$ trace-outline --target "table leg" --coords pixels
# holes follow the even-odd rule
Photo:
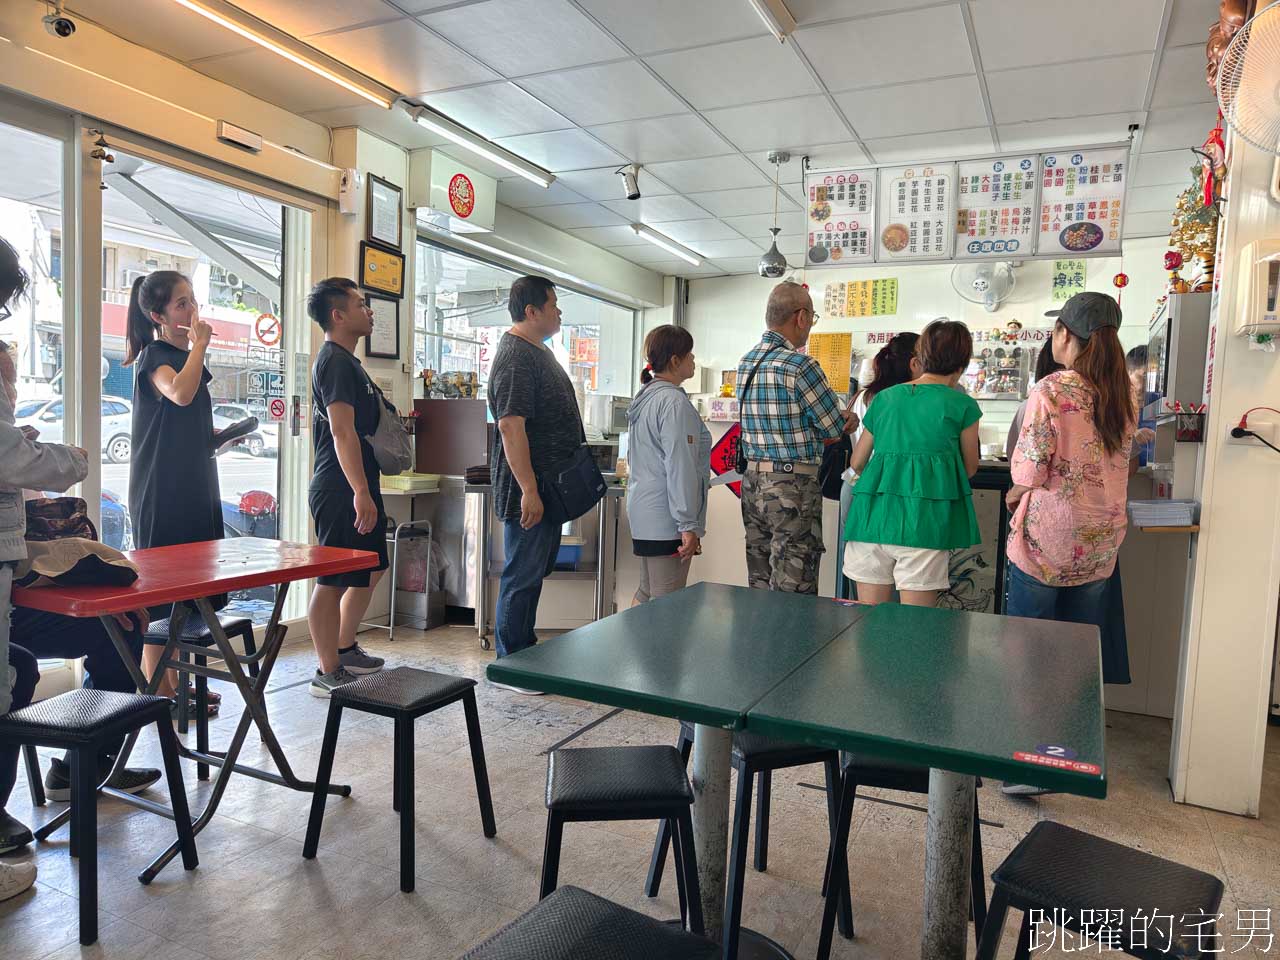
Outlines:
[[[696,724],[692,760],[692,783],[694,798],[692,812],[694,839],[704,923],[707,935],[719,941],[722,935],[725,901],[732,735],[732,731]]]
[[[969,914],[972,829],[976,785],[975,777],[931,768],[929,783],[925,873],[924,924],[921,947],[921,960],[965,960]]]

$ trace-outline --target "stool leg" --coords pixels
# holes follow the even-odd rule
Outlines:
[[[827,800],[829,823],[829,843],[821,893],[825,897],[828,890],[832,854],[835,849],[833,842],[837,826],[839,785],[840,780],[838,759],[832,758],[824,763],[827,791]],[[855,934],[851,900],[851,890],[847,857],[847,849],[842,849],[838,852],[844,862],[843,869],[846,880],[840,892],[840,900],[838,920],[841,935],[846,939],[853,939]]]
[[[754,869],[758,872],[767,872],[767,857],[771,787],[771,770],[762,770],[757,777],[758,796],[757,801],[754,858]]]
[[[401,750],[402,727],[400,720],[396,718],[394,722],[393,745],[393,782],[392,801],[393,811],[399,813],[401,809],[401,794],[402,786],[401,782],[402,770],[400,762]]]
[[[705,936],[705,928],[698,876],[691,812],[686,808],[677,819],[674,831],[680,850],[689,909],[688,929],[698,936]]]
[[[256,644],[254,638],[253,628],[251,624],[244,629],[241,635],[243,645],[246,656],[253,657],[256,653]],[[257,661],[253,659],[247,666],[247,671],[250,678],[257,679],[259,672],[259,665]]]
[[[833,895],[833,889],[838,890],[848,882],[847,857],[836,855],[837,851],[847,850],[856,786],[850,773],[841,775],[836,828],[829,853],[828,890],[825,900],[817,956],[817,960],[828,960],[832,943],[838,899]]]
[[[177,739],[167,715],[157,722],[157,726],[165,771],[184,869],[193,870],[199,864],[193,829],[179,760]]]
[[[46,800],[40,770],[39,758],[35,746],[29,744],[23,746],[23,752],[32,806],[45,806]]]
[[[976,960],[994,960],[1001,940],[1009,902],[1007,893],[1003,888],[997,887],[993,895],[989,913],[982,929],[976,956]]]
[[[184,735],[188,733],[189,727],[189,700],[186,683],[188,678],[188,674],[179,670],[177,674],[177,684],[178,732]],[[184,664],[187,659],[187,655],[184,651],[180,651],[177,658]]]
[[[316,782],[304,845],[303,857],[310,860],[316,856],[324,812],[327,792],[329,786],[343,708],[340,703],[331,699],[316,777]]]
[[[407,717],[400,717],[395,722],[399,730],[396,747],[397,753],[396,762],[400,769],[400,888],[402,892],[412,892],[414,888],[415,831],[414,826],[414,755],[414,737],[413,720]]]
[[[474,692],[470,689],[463,698],[463,703],[474,774],[482,821],[483,836],[490,838],[496,836],[496,827],[481,733]]]
[[[1019,933],[1019,937],[1015,951],[1014,960],[1029,960],[1030,954],[1030,931],[1031,927],[1030,916],[1030,910],[1026,910],[1024,913]]]
[[[685,882],[686,876],[681,846],[678,841],[672,845],[673,858],[675,865],[678,901],[681,925],[687,927],[688,911],[687,891]],[[676,836],[677,824],[674,819],[663,820],[663,825],[671,836]]]
[[[95,943],[98,938],[98,889],[96,835],[97,751],[93,747],[73,750],[71,754],[72,803],[72,821],[78,822],[79,894],[79,943],[86,945]]]
[[[747,855],[749,843],[750,818],[754,772],[744,764],[738,768],[737,792],[732,829],[726,907],[724,915],[722,939],[724,960],[736,960],[738,948]]]
[[[549,809],[539,899],[544,899],[556,889],[563,828],[563,819],[557,811]]]
[[[977,799],[975,791],[975,799],[972,838],[971,873],[971,910],[976,940],[980,939],[986,920],[988,908],[986,895],[985,876],[982,853],[981,826]]]
[[[665,866],[665,861],[671,834],[669,822],[665,820],[660,822],[651,857],[650,865],[645,883],[645,895],[651,899],[658,896]],[[676,746],[680,754],[683,765],[687,769],[693,745],[692,739],[687,736],[682,725]]]
[[[196,693],[196,708],[197,752],[207,753],[209,748],[208,685],[208,679],[203,675],[198,674],[195,681]],[[209,778],[209,765],[197,762],[197,779],[206,782]],[[196,665],[203,666],[207,664],[207,658],[198,654],[195,658]]]

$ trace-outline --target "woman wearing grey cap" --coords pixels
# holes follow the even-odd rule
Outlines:
[[[1103,630],[1107,611],[1107,588],[1127,526],[1126,506],[1130,453],[1136,425],[1124,350],[1117,335],[1122,316],[1117,301],[1103,293],[1088,292],[1075,295],[1065,304],[1054,326],[1052,356],[1066,367],[1038,382],[1029,394],[1024,423],[1011,459],[1013,485],[1006,498],[1013,515],[1008,542],[1009,570],[1007,615],[1092,624]]]

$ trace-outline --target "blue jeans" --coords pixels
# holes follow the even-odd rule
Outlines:
[[[1006,615],[1074,623],[1091,624],[1103,629],[1107,615],[1108,581],[1104,579],[1076,586],[1058,587],[1046,585],[1011,563],[1009,567]]]
[[[505,562],[497,596],[495,618],[495,645],[497,657],[501,658],[536,644],[534,628],[544,578],[553,571],[561,540],[563,521],[547,498],[543,498],[546,512],[540,522],[528,530],[523,529],[518,518],[504,521]]]

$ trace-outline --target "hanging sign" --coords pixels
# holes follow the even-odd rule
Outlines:
[[[877,256],[878,261],[945,259],[950,258],[955,232],[955,163],[927,163],[911,167],[880,168],[880,185]]]
[[[1071,259],[1069,260],[1055,260],[1052,275],[1052,302],[1061,303],[1066,301],[1076,294],[1085,291],[1087,273],[1086,261],[1082,259]]]
[[[1117,252],[1121,245],[1122,209],[1128,165],[1129,150],[1126,146],[1084,151],[1052,153],[1042,155],[1040,222],[1037,252],[1043,255],[1056,253],[1075,254]]]
[[[807,213],[807,242],[806,265],[811,266],[835,266],[871,261],[874,256],[873,242],[875,219],[876,172],[874,168],[844,170],[806,171],[804,184]]]
[[[852,318],[872,316],[893,315],[897,313],[898,282],[896,278],[826,284],[824,291],[824,315],[835,318]]]
[[[957,166],[957,235],[955,260],[1009,257],[1015,254],[1028,255],[1032,252],[1037,220],[1037,155],[1031,154],[959,162]]]

